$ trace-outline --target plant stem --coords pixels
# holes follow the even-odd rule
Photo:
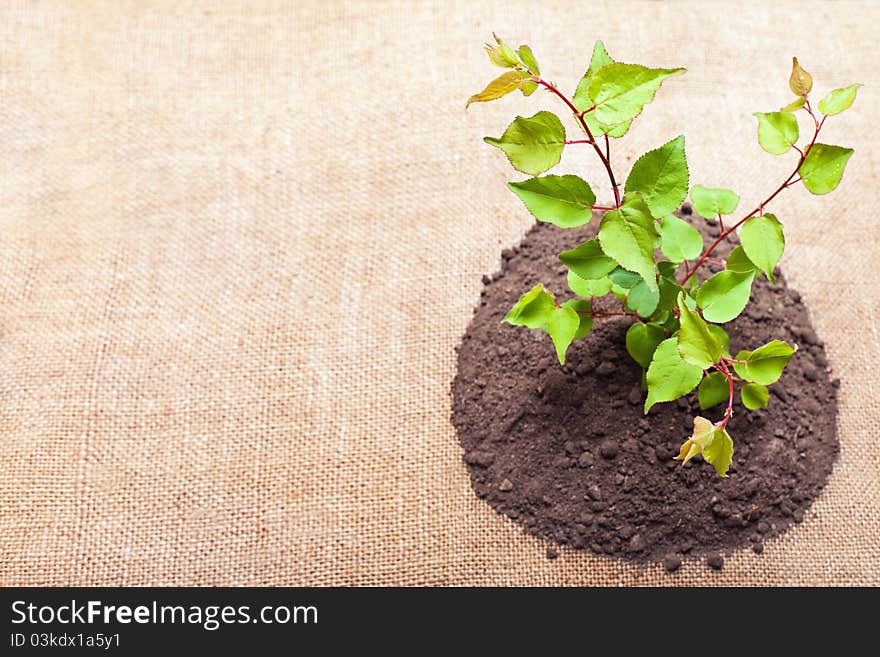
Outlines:
[[[579,314],[589,314],[593,319],[597,319],[620,316],[632,316],[638,318],[638,315],[635,313],[624,311],[619,312],[615,311],[603,312],[605,311],[594,312],[586,310],[579,310],[575,309],[575,312]]]
[[[734,387],[733,378],[728,368],[725,364],[724,359],[713,367],[724,374],[727,379],[729,388],[729,395],[727,407],[723,418],[720,427],[725,429],[733,413]]]
[[[768,204],[782,191],[788,187],[800,181],[795,179],[801,166],[815,143],[826,117],[819,120],[807,106],[809,112],[815,123],[814,134],[809,144],[801,154],[794,170],[782,184],[753,210],[733,225],[722,231],[719,235],[696,261],[693,267],[686,264],[685,274],[679,284],[683,286],[690,277],[694,275],[701,265],[705,263],[710,255],[717,245],[747,220],[756,215],[763,215],[764,207]]]
[[[596,312],[592,314],[592,318],[601,318],[617,316],[638,316],[634,313],[623,311],[614,312],[616,311],[611,311],[609,312]]]
[[[593,143],[589,140],[585,139],[581,140],[568,140],[564,142],[565,145],[580,144],[588,144]]]
[[[544,87],[556,95],[565,103],[575,116],[588,137],[588,141],[593,147],[600,159],[607,172],[613,190],[615,201],[615,208],[619,208],[621,204],[621,197],[615,177],[610,164],[610,157],[605,155],[595,139],[590,129],[582,117],[586,112],[580,112],[572,102],[553,85],[538,77],[534,77],[532,81]]]

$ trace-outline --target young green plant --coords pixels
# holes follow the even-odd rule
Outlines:
[[[507,184],[536,219],[564,228],[581,227],[602,211],[597,237],[558,255],[568,269],[568,285],[577,297],[560,303],[552,291],[540,283],[521,296],[503,319],[510,324],[548,332],[561,364],[570,345],[591,331],[594,321],[623,315],[634,319],[626,334],[626,350],[643,369],[644,413],[658,403],[675,400],[696,391],[702,410],[726,403],[722,417],[715,422],[697,415],[692,432],[675,458],[685,463],[698,454],[725,478],[735,449],[728,428],[738,387],[742,405],[751,411],[768,406],[768,386],[776,382],[798,348],[779,340],[731,355],[728,335],[720,325],[739,317],[748,303],[753,282],[762,275],[774,282],[774,269],[784,250],[783,223],[765,208],[785,189],[801,184],[812,194],[823,195],[835,189],[854,150],[817,141],[826,120],[852,106],[860,84],[832,90],[814,108],[811,102],[812,78],[794,57],[789,85],[795,99],[778,111],[756,112],[758,142],[765,151],[777,156],[795,152],[796,161],[790,175],[750,211],[731,221],[741,199],[732,190],[691,184],[682,134],[639,157],[621,186],[611,163],[611,139],[620,139],[666,81],[685,72],[684,68],[655,68],[615,62],[597,40],[586,72],[570,98],[542,76],[536,59],[528,45],[514,49],[497,37],[485,47],[492,63],[506,70],[466,104],[492,101],[518,90],[526,97],[542,87],[560,101],[583,135],[569,140],[564,123],[552,112],[541,111],[529,117],[517,116],[500,137],[486,137],[485,142],[502,150],[516,170],[534,177]],[[565,147],[585,144],[595,152],[607,175],[611,200],[598,205],[592,186],[577,175],[545,174],[560,162]],[[719,224],[719,235],[706,247],[698,230],[672,214],[689,195],[696,215]],[[712,257],[718,245],[739,229],[740,243],[723,262]],[[620,311],[594,311],[595,299],[615,295],[621,302]],[[724,268],[701,283],[697,274],[707,262]],[[809,126],[805,138],[800,134],[799,113]]]

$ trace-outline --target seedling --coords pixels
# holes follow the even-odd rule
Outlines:
[[[568,285],[578,298],[559,303],[552,291],[540,283],[520,297],[504,318],[507,323],[548,332],[561,365],[572,342],[587,335],[595,322],[614,315],[634,318],[626,334],[626,350],[643,369],[644,413],[658,403],[676,400],[696,390],[700,407],[705,410],[727,401],[723,416],[717,422],[698,416],[676,459],[686,463],[698,453],[725,478],[735,449],[728,431],[737,387],[744,407],[753,410],[768,406],[768,386],[776,382],[798,348],[779,340],[731,355],[728,335],[719,325],[739,317],[748,303],[753,282],[762,274],[771,281],[785,244],[782,221],[765,209],[783,190],[801,184],[812,194],[823,195],[837,188],[853,149],[817,142],[826,120],[852,106],[860,84],[833,90],[814,107],[811,103],[812,79],[794,57],[789,85],[796,98],[778,111],[756,113],[758,142],[765,151],[778,156],[794,151],[798,158],[790,175],[751,211],[732,221],[741,198],[730,189],[690,185],[683,135],[638,158],[622,186],[618,183],[611,161],[611,139],[621,138],[666,80],[684,73],[684,68],[652,68],[613,61],[600,40],[595,45],[589,67],[570,98],[542,77],[536,59],[528,45],[513,49],[497,37],[485,47],[492,63],[507,70],[466,103],[493,101],[517,90],[527,97],[541,87],[559,99],[584,135],[569,140],[562,120],[546,110],[529,117],[517,117],[500,137],[484,140],[503,151],[515,169],[535,177],[507,184],[536,219],[567,229],[589,223],[595,211],[604,211],[596,237],[558,256],[568,268]],[[591,186],[577,175],[541,175],[558,164],[566,146],[591,147],[607,172],[612,200],[599,206]],[[719,236],[705,248],[698,230],[672,214],[689,194],[695,213],[719,224]],[[716,247],[738,229],[741,242],[723,263],[712,257]],[[620,311],[594,311],[594,300],[610,294],[620,299]],[[696,273],[709,262],[724,268],[700,284]],[[798,113],[809,126],[803,147],[796,145],[801,138]]]

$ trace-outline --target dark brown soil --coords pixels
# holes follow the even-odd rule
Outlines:
[[[735,455],[726,480],[698,457],[683,467],[672,459],[690,433],[695,413],[720,420],[724,406],[700,412],[694,392],[688,399],[658,405],[645,417],[639,367],[626,353],[623,337],[630,321],[625,318],[598,320],[593,331],[569,349],[567,365],[559,366],[547,334],[502,323],[503,316],[522,293],[541,281],[563,299],[571,295],[565,282],[566,271],[555,255],[595,235],[597,220],[585,227],[568,231],[537,223],[517,248],[502,253],[502,271],[485,279],[481,302],[458,350],[458,372],[453,383],[453,419],[477,495],[537,536],[561,544],[638,562],[661,561],[670,573],[678,568],[683,558],[706,557],[711,568],[722,568],[724,554],[748,544],[760,554],[764,540],[803,520],[805,510],[820,493],[832,469],[839,448],[836,433],[838,380],[831,380],[823,344],[814,331],[799,293],[789,288],[780,273],[774,286],[763,277],[754,284],[751,302],[739,318],[725,326],[731,338],[731,351],[757,347],[774,338],[796,343],[801,347],[771,391],[769,408],[751,412],[737,404],[729,429],[735,445]],[[695,216],[693,223],[708,237],[718,234],[718,228]],[[717,253],[724,258],[731,247],[722,244]]]

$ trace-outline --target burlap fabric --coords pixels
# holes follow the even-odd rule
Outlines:
[[[880,469],[877,217],[878,7],[875,3],[506,2],[493,5],[472,2],[106,3],[4,3],[0,17],[0,580],[3,585],[880,584]],[[752,111],[774,109],[786,101],[790,55],[797,54],[822,89],[862,81],[856,109],[830,121],[826,140],[856,148],[841,188],[824,199],[794,189],[773,205],[786,224],[785,272],[807,302],[842,384],[839,426],[843,450],[827,489],[799,526],[767,544],[764,556],[738,551],[719,574],[689,563],[676,575],[568,550],[549,562],[542,544],[474,498],[449,416],[455,349],[478,299],[481,275],[498,267],[500,250],[518,241],[532,220],[503,184],[514,175],[503,157],[479,138],[502,131],[514,114],[561,108],[546,93],[464,110],[464,100],[496,73],[479,48],[492,31],[533,46],[546,75],[570,91],[585,68],[594,39],[602,37],[615,58],[660,66],[686,65],[688,75],[669,81],[624,141],[614,144],[613,161],[624,174],[636,154],[685,132],[693,181],[736,188],[750,206],[791,168],[793,158],[768,156],[757,146]],[[608,190],[590,149],[573,147],[560,167],[583,174],[607,201]]]

